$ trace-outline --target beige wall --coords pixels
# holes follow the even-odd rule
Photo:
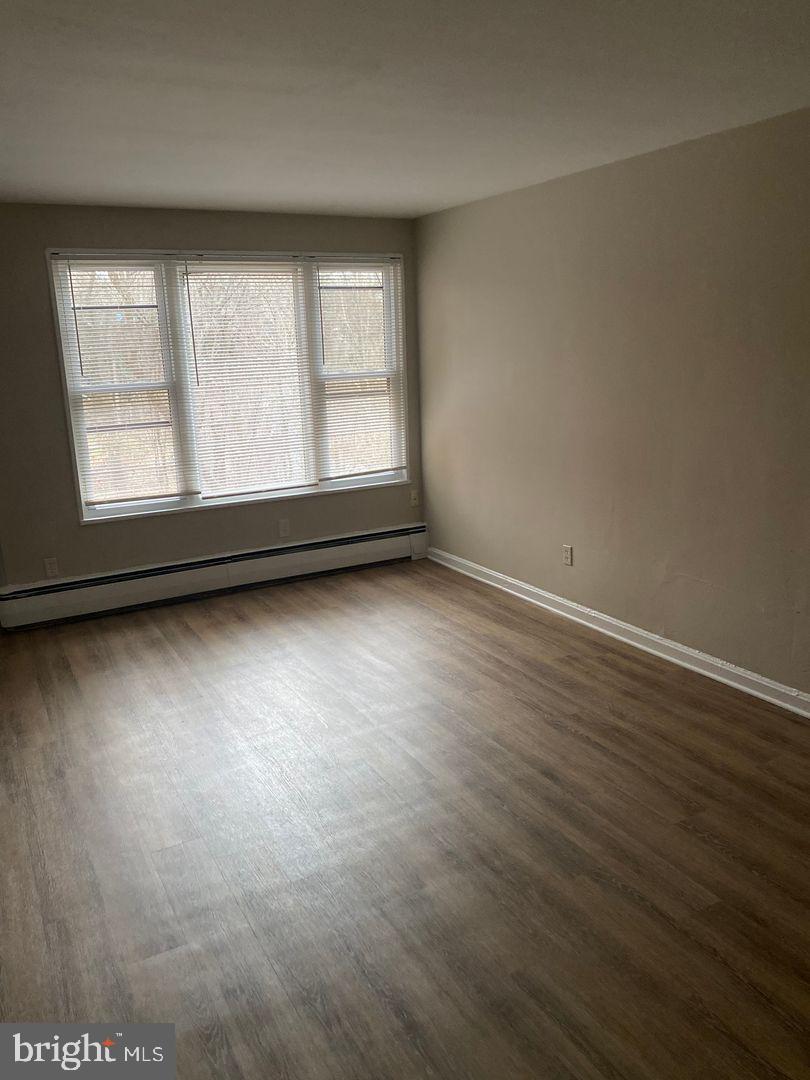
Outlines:
[[[803,111],[427,217],[419,222],[419,309],[426,513],[433,545],[795,687],[810,691],[810,113]],[[574,545],[575,566],[562,565],[563,543]]]
[[[130,520],[80,525],[74,488],[45,255],[48,247],[147,249],[310,250],[329,252],[400,252],[405,256],[411,457],[415,479],[419,476],[418,398],[412,264],[413,224],[401,220],[0,204],[0,308],[2,344],[0,375],[0,543],[7,582],[15,584],[43,579],[43,557],[56,554],[62,575],[70,576],[277,544],[276,519],[290,518],[292,540],[382,527],[420,519],[421,511],[410,508],[408,486],[273,501]]]

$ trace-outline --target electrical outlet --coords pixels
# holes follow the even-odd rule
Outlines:
[[[420,498],[419,489],[416,487],[412,487],[410,490],[410,507],[418,507],[420,504]]]
[[[573,549],[571,545],[563,545],[563,561],[565,565],[569,566],[573,566]]]
[[[289,537],[290,535],[290,524],[289,519],[278,519],[278,534],[280,538]]]
[[[47,578],[55,578],[59,576],[59,569],[57,557],[46,557],[43,561],[45,574]]]

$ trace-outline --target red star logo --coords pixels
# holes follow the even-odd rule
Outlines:
[[[109,1037],[103,1041],[102,1045],[106,1047],[111,1047],[115,1045],[115,1041],[111,1039]]]

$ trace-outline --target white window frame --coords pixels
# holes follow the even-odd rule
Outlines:
[[[80,524],[89,524],[126,518],[139,518],[214,508],[301,498],[359,490],[406,485],[411,479],[410,428],[408,412],[408,366],[405,333],[405,260],[401,254],[228,251],[201,251],[108,249],[50,248],[45,251],[58,346],[60,371],[70,443],[71,459]],[[84,438],[83,428],[75,422],[82,408],[68,382],[63,336],[77,333],[68,324],[58,303],[52,265],[53,257],[74,256],[84,259],[97,257],[99,261],[154,266],[159,277],[166,272],[160,260],[168,258],[187,259],[304,261],[306,288],[311,291],[311,303],[306,306],[315,316],[311,331],[312,382],[313,394],[331,379],[399,378],[401,382],[405,451],[404,468],[318,481],[310,486],[231,496],[202,498],[199,494],[169,496],[156,499],[91,505],[85,500],[77,450],[78,441]],[[340,268],[385,263],[398,264],[401,277],[401,306],[399,323],[392,319],[399,340],[387,343],[387,360],[393,349],[399,354],[379,372],[354,374],[325,372],[323,363],[317,273],[319,263],[330,263]],[[178,457],[193,448],[193,429],[188,416],[183,376],[173,371],[166,373],[165,381],[153,384],[114,384],[115,393],[159,387],[167,389],[184,435],[175,434]],[[158,289],[158,319],[162,341],[170,331],[163,296],[167,291]],[[388,288],[384,293],[388,305],[393,303],[392,291]],[[103,389],[93,387],[89,393],[100,393]],[[164,347],[164,362],[171,352]]]

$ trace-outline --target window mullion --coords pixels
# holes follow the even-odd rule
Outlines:
[[[171,370],[167,373],[173,415],[176,419],[175,430],[175,444],[182,491],[199,496],[201,489],[195,441],[193,395],[191,373],[194,366],[193,346],[190,331],[186,280],[187,266],[174,260],[165,260],[160,265],[162,289],[158,290],[159,315],[161,326],[161,336],[165,335],[165,353]]]
[[[323,364],[323,350],[318,279],[318,265],[315,259],[308,259],[303,262],[304,296],[304,307],[306,315],[307,351],[310,397],[310,429],[312,433],[311,458],[313,479],[319,483],[327,470],[328,444],[325,419],[325,385],[322,378]]]

